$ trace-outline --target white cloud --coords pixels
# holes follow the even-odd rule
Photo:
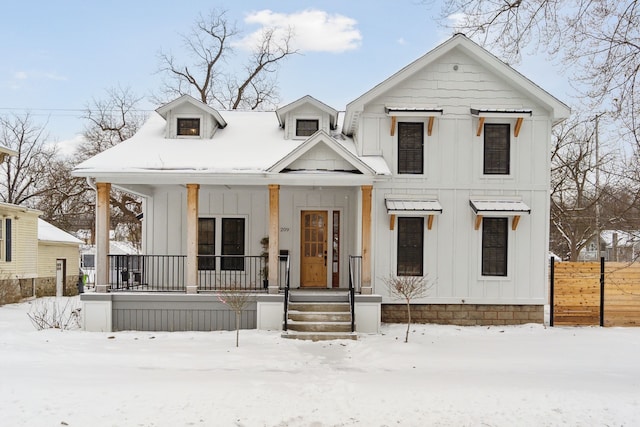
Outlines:
[[[68,157],[73,155],[79,146],[86,142],[86,140],[83,135],[77,134],[74,138],[61,141],[54,143],[57,150],[58,155],[61,157]]]
[[[250,13],[245,19],[246,24],[256,24],[262,27],[245,37],[237,45],[242,48],[251,49],[256,46],[264,28],[274,28],[283,33],[291,28],[293,32],[293,48],[305,53],[310,51],[339,53],[358,48],[363,37],[357,27],[357,20],[338,14],[332,14],[319,10],[309,9],[303,11],[290,14],[277,13],[270,10],[263,10]]]
[[[404,45],[406,44],[406,40],[402,37],[401,36],[398,40],[397,38],[397,43],[400,45]]]
[[[19,71],[14,73],[14,79],[19,80],[25,80],[29,77],[28,76],[27,72],[23,71]]]

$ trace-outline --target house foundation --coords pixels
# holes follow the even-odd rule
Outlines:
[[[411,304],[411,323],[425,323],[465,326],[516,325],[531,323],[544,323],[544,305],[496,305],[474,304]],[[406,304],[382,304],[382,322],[391,323],[407,323],[407,315]]]

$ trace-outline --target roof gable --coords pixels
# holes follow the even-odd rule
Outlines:
[[[328,114],[330,118],[330,125],[331,129],[336,129],[338,112],[331,107],[308,95],[307,95],[291,103],[279,108],[275,112],[281,127],[284,127],[286,114],[299,108],[306,104],[308,104]]]
[[[227,124],[223,117],[222,117],[218,111],[206,104],[196,99],[189,95],[186,94],[156,109],[156,112],[162,116],[166,120],[170,111],[186,103],[191,105],[204,112],[203,113],[211,115],[218,124],[219,128],[224,128]]]
[[[310,163],[321,157],[324,165],[341,165],[337,168],[317,168],[314,170],[345,171],[344,165],[349,165],[352,169],[367,175],[375,175],[375,171],[356,156],[340,144],[326,132],[320,130],[268,169],[268,172],[279,173],[296,165],[304,165],[306,159]],[[320,157],[316,157],[319,153]]]
[[[458,50],[468,56],[491,72],[499,76],[504,80],[523,92],[529,97],[550,111],[553,122],[560,121],[568,117],[570,111],[569,107],[489,52],[462,34],[457,34],[448,40],[391,76],[347,105],[343,129],[343,133],[350,136],[354,133],[358,116],[364,109],[366,105],[401,83],[411,78],[419,72],[454,50]]]

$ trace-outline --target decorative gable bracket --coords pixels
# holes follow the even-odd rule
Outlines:
[[[391,121],[390,136],[394,136],[397,123],[397,117],[411,117],[415,118],[420,117],[428,117],[427,132],[428,136],[431,136],[433,128],[435,117],[443,115],[443,108],[412,106],[414,107],[406,106],[385,106],[385,113],[391,117]]]
[[[470,108],[471,115],[479,118],[476,136],[481,136],[485,120],[487,117],[500,118],[506,118],[511,119],[516,118],[516,124],[514,128],[514,137],[518,137],[521,129],[524,118],[532,116],[532,110],[526,109],[478,109]]]

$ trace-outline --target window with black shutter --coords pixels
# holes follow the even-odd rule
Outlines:
[[[424,141],[424,123],[420,122],[398,122],[398,174],[423,174],[423,169],[424,157],[423,153]]]
[[[6,245],[5,250],[5,261],[8,262],[12,261],[12,220],[7,217],[5,224],[5,241]]]
[[[483,173],[487,175],[508,175],[510,172],[510,124],[484,124],[484,166]]]
[[[398,217],[397,248],[397,276],[423,276],[423,271],[424,223],[424,218],[420,217]]]
[[[491,218],[485,217],[482,221],[482,276],[507,276],[507,255],[508,233],[508,218]]]

